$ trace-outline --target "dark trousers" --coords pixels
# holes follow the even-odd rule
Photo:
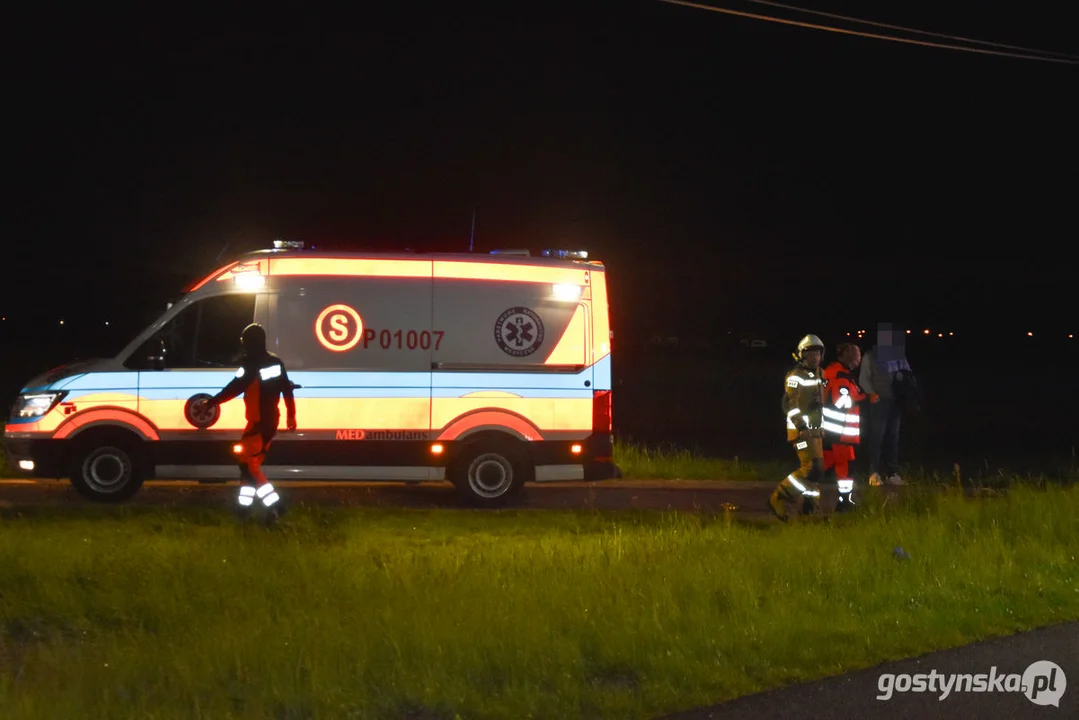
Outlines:
[[[877,403],[868,404],[868,462],[870,474],[876,473],[885,478],[898,472],[898,446],[901,416],[900,408],[894,400],[881,398]]]

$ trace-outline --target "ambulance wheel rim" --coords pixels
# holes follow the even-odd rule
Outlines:
[[[488,453],[476,457],[470,464],[468,474],[468,481],[470,488],[476,495],[486,498],[496,498],[505,494],[513,484],[513,470],[512,465],[508,459],[496,453]]]
[[[101,448],[90,454],[83,463],[83,476],[88,486],[95,491],[101,493],[107,493],[114,492],[123,487],[131,476],[132,466],[130,458],[121,450],[114,448]]]

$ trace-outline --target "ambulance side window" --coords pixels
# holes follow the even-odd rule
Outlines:
[[[244,328],[254,321],[256,295],[252,293],[241,293],[208,298],[195,306],[201,309],[194,347],[193,358],[195,366],[213,366],[234,367],[240,364],[242,352],[239,338]]]
[[[199,310],[197,304],[186,308],[173,318],[135,351],[125,364],[134,369],[164,369],[190,366]]]
[[[132,355],[127,364],[135,369],[171,369],[197,367],[234,367],[239,364],[241,349],[239,338],[242,331],[254,318],[256,298],[254,294],[245,293],[211,297],[191,305],[178,314]]]

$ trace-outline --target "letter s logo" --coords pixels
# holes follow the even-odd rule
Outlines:
[[[364,328],[363,322],[359,314],[350,306],[342,304],[336,304],[327,307],[321,311],[315,322],[315,333],[317,339],[323,347],[334,352],[343,352],[355,347],[362,337]]]
[[[331,316],[329,324],[331,328],[329,332],[330,339],[336,343],[340,343],[346,339],[348,335],[348,318],[342,314],[335,314]]]

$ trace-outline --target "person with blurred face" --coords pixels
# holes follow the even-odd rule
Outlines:
[[[793,446],[799,460],[799,467],[781,481],[769,498],[769,507],[778,518],[785,522],[789,519],[786,503],[800,503],[801,514],[811,514],[815,512],[820,494],[819,482],[823,473],[823,394],[824,386],[820,371],[825,349],[819,337],[810,333],[800,341],[794,354],[797,364],[784,376],[785,392],[783,399],[783,409],[786,415],[787,439]]]
[[[859,385],[869,395],[871,403],[868,408],[868,446],[869,484],[875,486],[886,484],[903,485],[903,481],[899,474],[898,453],[899,433],[905,398],[897,395],[912,384],[914,378],[905,351],[905,333],[888,323],[881,323],[878,327],[878,343],[865,353],[859,373]]]

